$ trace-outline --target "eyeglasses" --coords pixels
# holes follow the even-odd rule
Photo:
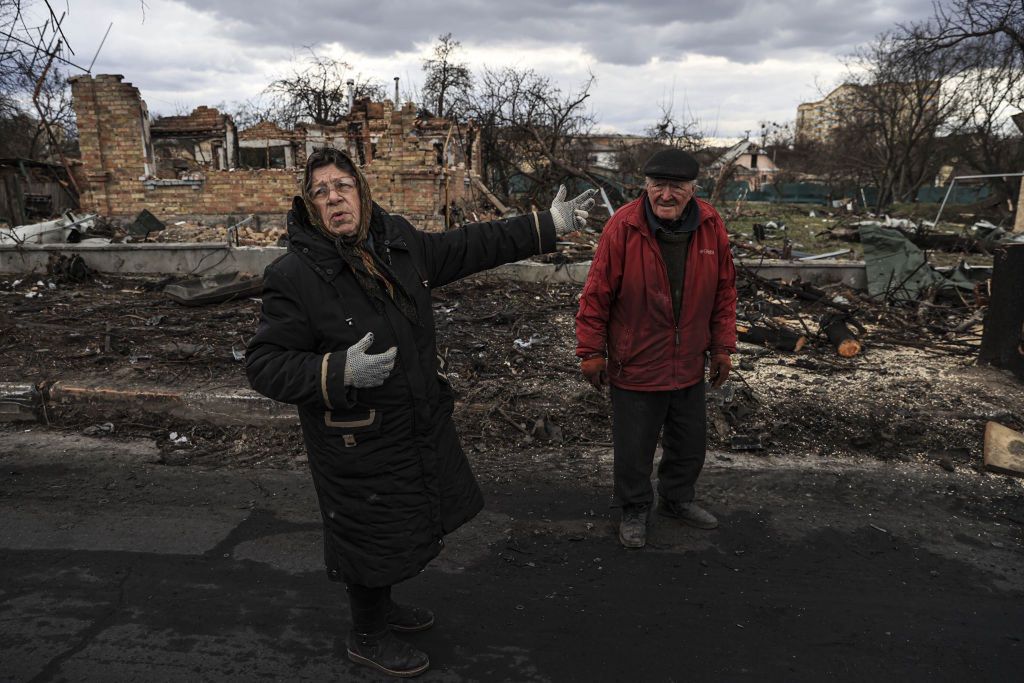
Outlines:
[[[647,185],[648,189],[656,193],[667,191],[673,194],[681,194],[687,191],[691,191],[697,188],[696,181],[685,181],[648,180]]]
[[[357,185],[355,180],[350,178],[340,178],[334,180],[329,183],[321,183],[314,187],[311,195],[314,200],[325,200],[329,198],[331,189],[340,195],[347,196],[356,191]]]

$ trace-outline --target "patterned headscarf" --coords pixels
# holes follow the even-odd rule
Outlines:
[[[373,206],[369,184],[363,174],[346,153],[335,148],[323,147],[313,151],[307,159],[302,187],[302,197],[310,223],[334,244],[340,256],[352,269],[362,289],[377,303],[378,309],[382,310],[386,295],[414,325],[420,324],[414,301],[401,285],[381,271],[367,245],[367,240],[373,212]],[[315,169],[332,165],[355,177],[360,205],[359,223],[355,234],[338,236],[331,233],[323,223],[319,211],[312,198],[312,174]]]
[[[349,236],[343,236],[341,240],[351,244],[363,244],[367,238],[372,212],[372,199],[369,185],[364,175],[345,152],[332,147],[324,147],[314,150],[307,159],[302,187],[302,196],[311,224],[334,242],[335,237],[322,222],[319,211],[312,199],[312,174],[316,169],[332,165],[353,176],[356,180],[360,206],[360,218],[356,233]]]

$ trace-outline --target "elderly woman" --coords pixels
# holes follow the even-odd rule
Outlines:
[[[289,251],[265,270],[261,323],[247,350],[246,370],[253,388],[276,400],[297,405],[324,526],[326,571],[330,580],[345,582],[354,623],[346,644],[349,659],[395,676],[414,676],[429,668],[428,656],[392,634],[428,629],[435,620],[430,610],[394,603],[390,586],[418,574],[441,550],[444,536],[474,517],[483,507],[482,495],[461,448],[452,422],[453,394],[438,362],[430,290],[471,274],[535,254],[554,251],[557,236],[583,226],[593,201],[590,190],[567,202],[561,187],[549,211],[473,225],[442,233],[423,232],[373,202],[367,180],[345,152],[326,147],[313,152],[307,160],[302,191],[288,215]]]

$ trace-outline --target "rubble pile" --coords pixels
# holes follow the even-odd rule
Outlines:
[[[161,231],[152,235],[150,239],[157,242],[187,243],[192,242],[207,243],[211,242],[228,243],[237,246],[279,246],[286,232],[284,228],[274,227],[263,229],[255,226],[243,225],[229,230],[230,225],[224,224],[205,225],[201,222],[183,221],[172,221]]]
[[[766,280],[740,270],[740,327],[772,331],[787,330],[804,340],[798,349],[773,340],[742,341],[734,359],[735,373],[723,389],[709,394],[709,438],[721,458],[740,450],[791,457],[869,456],[921,460],[957,467],[979,463],[986,421],[996,419],[1012,430],[1024,427],[1024,395],[1014,377],[975,365],[985,299],[981,288],[977,298],[937,296],[914,302],[868,296],[840,286],[820,287]],[[517,284],[481,276],[434,291],[439,350],[458,396],[455,417],[469,457],[510,468],[523,456],[556,467],[570,459],[598,457],[610,447],[610,402],[582,379],[575,356],[574,318],[580,284]],[[0,374],[9,381],[44,383],[60,380],[215,389],[247,387],[243,366],[245,346],[258,321],[259,301],[253,296],[192,307],[177,303],[162,290],[170,281],[112,278],[55,262],[53,275],[0,281]],[[221,427],[140,413],[115,424],[114,435],[149,435],[167,447],[168,462],[243,463],[285,467],[304,466],[298,428]],[[61,416],[60,424],[82,430],[107,422],[78,407],[76,413]],[[858,352],[846,355],[827,330],[838,320]]]

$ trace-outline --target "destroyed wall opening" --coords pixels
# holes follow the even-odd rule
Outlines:
[[[73,102],[81,138],[82,164],[76,174],[82,188],[81,209],[126,222],[145,209],[164,219],[183,218],[215,223],[250,214],[258,216],[263,226],[281,226],[296,193],[305,159],[314,148],[330,144],[343,149],[362,165],[376,202],[427,230],[445,230],[448,216],[480,216],[478,199],[486,197],[475,174],[481,165],[466,153],[479,154],[479,145],[472,141],[464,148],[456,143],[452,122],[444,118],[421,118],[411,102],[398,108],[390,101],[354,100],[348,115],[336,125],[300,124],[288,131],[266,121],[238,132],[230,116],[211,107],[199,106],[189,114],[152,119],[138,89],[118,75],[84,75],[71,79]]]

